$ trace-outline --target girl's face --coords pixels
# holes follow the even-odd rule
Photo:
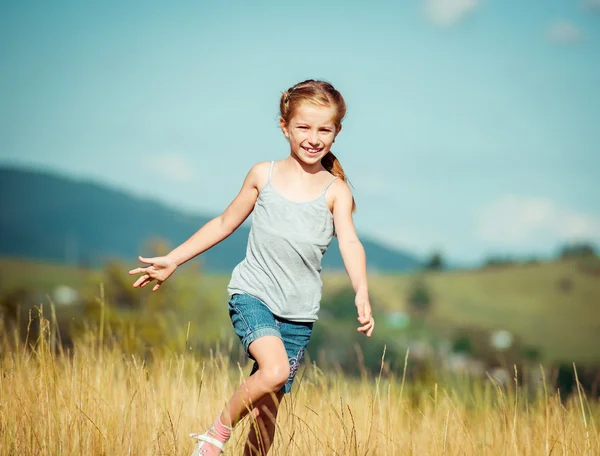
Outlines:
[[[337,135],[341,129],[341,125],[337,128],[333,121],[335,113],[334,108],[329,106],[321,106],[304,103],[296,109],[294,116],[287,125],[283,119],[280,120],[280,125],[283,132],[290,142],[291,150],[301,161],[309,165],[317,163],[328,153]]]

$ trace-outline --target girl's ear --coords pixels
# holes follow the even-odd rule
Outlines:
[[[341,124],[337,127],[336,136],[341,132],[342,128],[342,124]]]
[[[286,122],[285,121],[283,118],[280,118],[280,127],[283,133],[286,138],[289,138],[289,134]]]

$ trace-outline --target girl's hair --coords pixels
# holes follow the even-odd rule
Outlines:
[[[289,124],[299,106],[304,103],[309,103],[315,105],[322,106],[333,107],[335,112],[333,120],[336,127],[339,127],[346,113],[346,104],[341,94],[330,83],[311,79],[301,82],[290,88],[282,94],[280,101],[280,114],[285,123]],[[330,151],[322,158],[321,163],[325,169],[335,176],[347,183],[349,183],[348,179],[337,157]],[[355,211],[356,207],[355,202],[353,197],[352,210]]]

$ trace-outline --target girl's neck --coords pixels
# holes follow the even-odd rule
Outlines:
[[[324,169],[320,161],[311,165],[307,164],[301,160],[292,152],[291,152],[289,157],[284,160],[288,169],[292,172],[300,175],[305,174],[309,174],[314,175],[318,173]]]

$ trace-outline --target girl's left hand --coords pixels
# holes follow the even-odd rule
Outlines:
[[[373,332],[375,323],[372,315],[372,311],[369,299],[367,292],[360,292],[356,293],[355,304],[357,308],[358,316],[358,321],[364,326],[360,326],[357,330],[366,334],[367,337],[371,337]]]

